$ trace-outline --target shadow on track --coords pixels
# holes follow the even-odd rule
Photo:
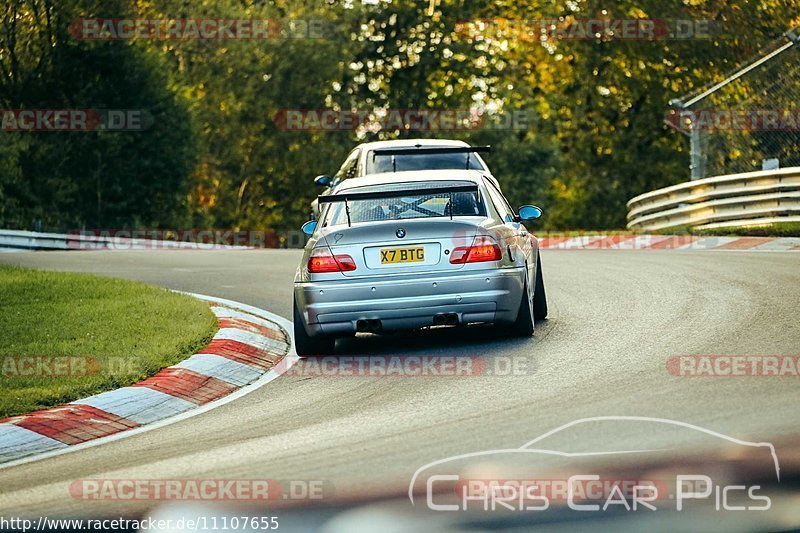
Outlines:
[[[462,327],[441,327],[382,334],[359,334],[354,337],[337,339],[335,355],[375,355],[394,354],[435,356],[470,355],[484,355],[492,353],[502,346],[504,350],[511,348],[519,349],[520,354],[527,352],[537,343],[536,333],[532,338],[513,337],[501,329],[487,325],[477,325]],[[547,323],[547,319],[536,323],[537,327],[544,327]]]

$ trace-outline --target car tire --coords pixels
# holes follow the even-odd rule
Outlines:
[[[546,318],[548,314],[548,310],[540,258],[538,251],[537,252],[536,278],[533,302],[533,316],[535,320],[542,320]]]
[[[520,337],[530,337],[534,332],[534,322],[531,298],[529,287],[527,272],[527,267],[521,300],[518,312],[517,317],[511,329],[512,335]]]
[[[316,356],[329,355],[334,354],[335,338],[330,336],[312,337],[307,333],[295,299],[293,307],[293,320],[294,342],[297,355],[302,356]]]

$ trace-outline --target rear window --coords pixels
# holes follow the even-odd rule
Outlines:
[[[366,174],[421,170],[436,170],[459,169],[486,170],[475,153],[449,154],[405,155],[377,155],[370,152],[367,156]],[[469,166],[467,166],[467,157],[469,157]]]
[[[445,217],[455,216],[485,216],[485,208],[478,194],[473,192],[439,193],[425,194],[425,189],[431,189],[454,186],[475,185],[471,181],[437,181],[423,183],[415,182],[353,188],[346,191],[351,193],[384,192],[411,189],[415,189],[415,194],[402,197],[367,199],[348,202],[351,223]],[[323,221],[324,226],[346,225],[348,221],[344,201],[330,204]]]

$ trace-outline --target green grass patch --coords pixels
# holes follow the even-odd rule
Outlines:
[[[564,230],[560,231],[556,230],[538,230],[534,228],[530,231],[538,238],[555,238],[564,237],[568,238],[577,237],[583,237],[600,236],[607,237],[621,235],[632,235],[644,233],[640,230],[626,229],[598,230]]]
[[[194,354],[209,343],[217,329],[217,320],[207,304],[191,297],[141,283],[83,274],[38,271],[14,267],[0,266],[0,418],[53,406],[137,382]]]
[[[675,235],[693,235],[706,237],[717,236],[745,236],[768,237],[800,237],[800,223],[794,222],[786,222],[759,226],[741,227],[726,227],[710,229],[697,228],[686,225],[650,232],[654,234]]]
[[[706,229],[691,229],[692,234],[704,236],[746,236],[769,237],[800,237],[800,223],[794,222],[785,222],[761,226]]]

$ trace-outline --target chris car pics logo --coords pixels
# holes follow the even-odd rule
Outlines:
[[[675,420],[633,416],[603,416],[581,419],[565,424],[515,448],[485,450],[448,457],[424,465],[415,472],[409,484],[408,497],[415,506],[422,495],[428,509],[439,512],[478,511],[542,511],[565,504],[569,509],[579,512],[603,512],[611,510],[638,511],[655,511],[667,508],[678,512],[707,504],[717,511],[765,511],[770,509],[772,502],[761,483],[744,483],[713,479],[717,469],[701,464],[691,466],[677,465],[675,470],[663,470],[657,475],[631,476],[630,471],[622,471],[620,476],[599,465],[616,456],[635,455],[637,461],[646,461],[649,455],[671,451],[667,448],[652,447],[574,452],[542,446],[544,440],[569,431],[575,431],[591,423],[609,424],[618,423],[648,424],[659,426],[662,431],[678,430],[699,433],[701,437],[735,449],[739,458],[749,453],[767,469],[767,479],[770,483],[773,469],[775,482],[779,482],[779,462],[773,445],[768,442],[750,442],[695,425]],[[542,474],[542,458],[574,458],[576,464],[585,465],[585,458],[596,458],[597,472],[586,466],[576,466],[577,470],[560,465],[561,475]],[[523,464],[529,459],[536,467],[526,473]],[[503,469],[504,462],[515,466],[510,469]]]

